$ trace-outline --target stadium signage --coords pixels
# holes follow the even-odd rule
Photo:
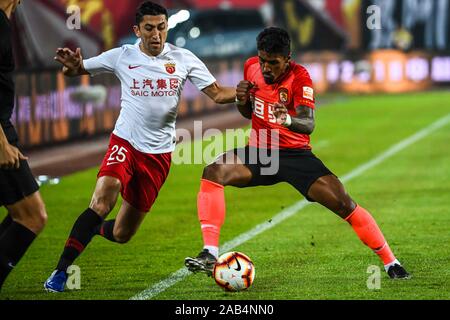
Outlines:
[[[327,53],[301,56],[300,60],[305,64],[314,82],[314,89],[319,92],[332,91],[359,92],[407,92],[428,89],[435,86],[450,84],[450,56],[444,55],[432,55],[426,52],[419,51],[407,53],[397,50],[378,50],[373,52],[349,59],[345,56]]]

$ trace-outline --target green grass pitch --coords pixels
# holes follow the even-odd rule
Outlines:
[[[414,277],[408,281],[392,281],[382,272],[380,290],[370,290],[367,286],[369,265],[382,266],[377,256],[362,244],[348,224],[317,204],[308,206],[290,218],[236,248],[253,258],[256,270],[255,282],[249,290],[238,293],[226,293],[216,285],[212,279],[200,274],[189,276],[160,294],[153,299],[440,299],[450,299],[450,263],[448,247],[450,242],[450,125],[446,125],[346,184],[346,189],[355,200],[370,211],[377,221],[398,258]],[[202,244],[196,209],[196,198],[203,165],[174,165],[156,203],[135,237],[126,245],[114,244],[96,236],[76,263],[81,268],[81,290],[66,291],[62,294],[50,294],[43,291],[43,283],[55,267],[67,236],[76,218],[88,206],[95,182],[97,169],[92,169],[63,178],[59,185],[44,186],[41,190],[49,216],[48,225],[7,280],[0,295],[0,299],[128,299],[183,267],[184,258],[198,253]],[[313,150],[338,177],[367,162],[395,144],[450,113],[450,92],[441,91],[398,95],[342,97],[320,107],[316,112],[316,129],[312,136]],[[226,187],[227,213],[221,236],[221,244],[265,221],[303,198],[287,183],[274,186],[242,189]],[[7,212],[2,207],[0,218]]]

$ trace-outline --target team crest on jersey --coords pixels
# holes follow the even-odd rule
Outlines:
[[[289,96],[288,89],[284,88],[280,88],[278,92],[280,102],[285,104],[288,103],[289,99]]]
[[[173,62],[169,62],[165,64],[166,71],[170,74],[173,74],[176,70],[176,64]]]

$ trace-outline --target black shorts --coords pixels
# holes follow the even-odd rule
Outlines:
[[[272,185],[282,182],[287,182],[297,189],[308,201],[314,201],[307,196],[309,188],[318,178],[328,175],[334,175],[310,150],[300,149],[289,149],[273,150],[261,149],[248,146],[244,148],[238,148],[233,151],[238,156],[245,166],[249,168],[252,173],[252,178],[247,187]]]
[[[40,189],[30,169],[26,160],[21,160],[19,169],[9,169],[11,170],[0,169],[0,206],[11,205],[34,193]],[[4,126],[4,130],[9,142],[13,145],[17,146],[17,134],[12,126],[8,127]]]

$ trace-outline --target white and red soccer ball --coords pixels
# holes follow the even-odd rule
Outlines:
[[[214,266],[213,277],[218,285],[228,291],[241,291],[250,287],[254,281],[255,275],[255,270],[254,265],[248,256],[239,252],[228,252],[221,255]]]

